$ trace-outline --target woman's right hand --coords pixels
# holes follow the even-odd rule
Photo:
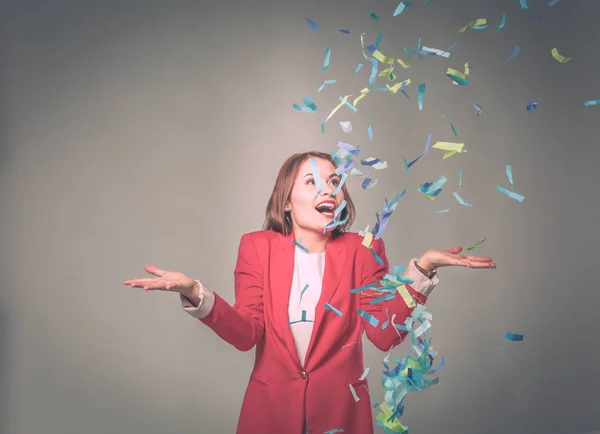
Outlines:
[[[132,287],[142,287],[145,291],[150,290],[157,290],[175,292],[180,293],[188,298],[192,296],[197,285],[195,281],[182,273],[171,271],[162,270],[154,266],[146,266],[144,271],[159,277],[155,278],[142,278],[127,280],[123,283]]]

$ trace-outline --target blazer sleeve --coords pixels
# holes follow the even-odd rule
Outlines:
[[[210,314],[200,320],[214,331],[221,338],[241,351],[247,351],[253,348],[264,335],[263,284],[263,275],[256,246],[250,235],[246,234],[241,237],[236,266],[234,271],[235,301],[232,307],[216,293],[213,307]]]
[[[379,349],[383,351],[388,351],[393,347],[400,344],[408,333],[400,330],[391,324],[391,317],[395,314],[394,324],[404,324],[405,320],[411,315],[414,308],[409,308],[398,292],[393,299],[373,304],[372,300],[385,294],[377,294],[375,290],[370,289],[360,293],[360,303],[361,309],[376,318],[379,322],[376,328],[363,318],[366,335],[371,342]],[[361,287],[382,280],[389,271],[389,263],[386,255],[384,240],[380,238],[372,241],[372,247],[378,257],[382,260],[383,264],[379,264],[368,249],[363,246],[359,246],[362,250],[361,255],[363,267]],[[416,302],[422,304],[426,303],[427,297],[419,293],[410,285],[406,284],[406,288]],[[381,325],[388,320],[386,309],[389,315],[389,326],[382,330]]]

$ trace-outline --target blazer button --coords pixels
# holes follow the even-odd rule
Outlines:
[[[308,374],[304,371],[301,372],[301,377],[304,379],[306,379],[307,375]]]

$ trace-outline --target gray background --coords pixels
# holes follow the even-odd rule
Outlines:
[[[145,276],[145,264],[182,272],[213,286],[226,300],[233,302],[233,270],[241,234],[259,229],[278,168],[291,153],[312,149],[334,151],[339,140],[362,146],[361,158],[373,156],[389,161],[389,170],[361,169],[380,183],[364,192],[357,177],[348,180],[358,211],[354,232],[373,222],[385,199],[407,188],[385,234],[391,265],[403,265],[429,248],[467,247],[484,236],[488,240],[474,252],[490,256],[499,264],[496,270],[445,269],[427,308],[433,315],[433,345],[447,359],[437,386],[406,396],[404,421],[412,433],[583,433],[600,429],[600,351],[595,319],[600,302],[597,278],[598,242],[598,176],[600,107],[583,107],[583,101],[600,97],[598,1],[529,1],[535,20],[516,1],[438,0],[426,5],[421,0],[394,18],[395,1],[85,1],[3,1],[0,13],[1,78],[0,231],[2,289],[0,295],[0,431],[10,434],[233,433],[254,354],[238,352],[181,310],[177,295],[125,287],[123,280]],[[410,78],[409,97],[373,91],[360,102],[355,116],[343,107],[320,132],[320,121],[344,94],[358,95],[369,77],[370,65],[351,75],[362,59],[360,33],[372,44],[382,29],[381,51],[388,56],[403,55],[401,44],[412,50],[421,36],[425,46],[443,49],[458,41],[449,58],[415,58],[412,69],[395,68],[399,80]],[[423,151],[429,132],[435,141],[464,141],[466,152],[442,161],[442,151],[433,149],[406,175],[401,158],[414,159]],[[383,398],[379,375],[384,355],[369,344],[365,355],[374,399]],[[416,192],[420,183],[448,177],[444,192],[433,202]],[[473,67],[469,86],[453,86],[445,75],[448,66],[460,70],[467,60]],[[510,189],[504,165],[512,164],[516,191],[526,196],[522,205],[495,190],[497,184]],[[488,18],[489,29],[458,34],[459,28],[479,16]],[[316,114],[300,113],[291,107],[310,94],[319,108]],[[423,111],[417,109],[417,84],[427,81]],[[526,334],[522,343],[504,341],[505,330]],[[554,47],[573,60],[560,65],[549,52]],[[332,48],[330,70],[320,73],[326,47]],[[355,130],[344,135],[338,123],[350,119]],[[494,34],[503,11],[509,15],[506,27]],[[459,206],[451,191],[457,191],[472,207]],[[451,117],[460,137],[455,138],[442,113]],[[516,43],[522,47],[519,56],[505,64]],[[321,29],[313,34],[306,19],[313,18]],[[541,104],[535,112],[524,110],[530,100]],[[483,116],[475,117],[474,102],[484,107]],[[405,344],[393,353],[401,358],[409,349]],[[458,169],[463,168],[463,189],[458,189]],[[366,125],[372,125],[375,137],[369,142]],[[316,92],[325,79],[338,81]],[[379,23],[368,16],[371,9],[382,18]],[[432,212],[451,207],[446,215]]]

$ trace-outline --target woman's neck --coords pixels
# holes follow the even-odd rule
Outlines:
[[[320,253],[325,251],[327,243],[331,236],[331,232],[327,232],[326,234],[319,234],[312,232],[307,232],[296,230],[293,233],[294,238],[297,243],[308,249],[309,253]]]

